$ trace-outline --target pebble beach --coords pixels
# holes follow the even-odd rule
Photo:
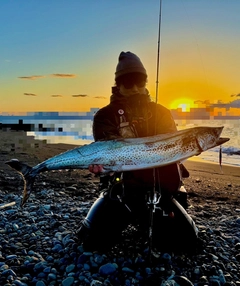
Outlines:
[[[194,220],[199,231],[199,237],[202,244],[194,253],[174,252],[158,252],[150,262],[147,258],[148,252],[146,243],[139,238],[136,230],[130,227],[124,232],[122,242],[105,253],[95,252],[85,252],[75,233],[81,220],[85,217],[92,204],[99,195],[98,188],[99,178],[85,170],[72,170],[56,171],[40,174],[35,183],[35,190],[24,207],[20,208],[23,186],[23,181],[19,174],[3,163],[11,158],[16,158],[27,163],[32,166],[55,155],[75,147],[71,145],[61,144],[32,144],[31,146],[24,144],[15,148],[13,143],[9,149],[11,135],[1,132],[0,155],[0,285],[5,286],[15,285],[20,286],[34,285],[38,286],[55,285],[60,286],[83,285],[118,285],[122,286],[139,285],[179,286],[189,285],[202,286],[206,285],[215,286],[240,285],[240,167],[235,167],[223,165],[222,170],[218,164],[187,160],[184,164],[190,172],[190,177],[184,180],[185,187],[188,193],[188,212]]]

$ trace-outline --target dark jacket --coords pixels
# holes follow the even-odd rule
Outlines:
[[[95,141],[112,139],[123,136],[120,133],[120,127],[121,121],[129,122],[134,128],[136,132],[135,137],[143,137],[177,131],[176,126],[169,110],[163,106],[154,102],[150,101],[150,95],[139,95],[126,98],[119,93],[115,93],[111,95],[110,104],[104,107],[97,112],[94,118],[93,133]]]
[[[131,96],[127,98],[122,96],[118,91],[112,94],[109,104],[101,109],[95,114],[93,124],[93,133],[95,141],[104,140],[109,140],[121,137],[143,137],[173,132],[177,130],[175,123],[169,110],[161,105],[151,101],[149,95],[143,95]],[[124,172],[124,181],[125,189],[149,189],[153,188],[154,180],[153,173],[153,169],[146,169],[148,170],[143,170]],[[180,181],[177,164],[173,164],[168,166],[156,168],[157,172],[155,176],[157,185],[170,192],[175,192],[179,188]]]

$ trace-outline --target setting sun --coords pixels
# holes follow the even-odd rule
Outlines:
[[[180,108],[182,111],[183,112],[189,112],[191,108],[195,107],[194,106],[194,102],[191,100],[187,98],[181,98],[174,100],[170,105],[170,109],[176,109]]]

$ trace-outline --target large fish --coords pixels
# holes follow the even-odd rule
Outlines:
[[[5,162],[10,166],[19,172],[23,176],[24,182],[24,188],[23,197],[21,205],[23,206],[30,195],[35,178],[39,173],[47,171],[65,169],[86,169],[93,164],[99,164],[103,165],[103,173],[119,171],[126,171],[153,168],[170,164],[186,159],[214,147],[222,144],[229,140],[229,138],[219,138],[224,127],[197,127],[166,134],[140,138],[117,139],[113,140],[96,142],[73,149],[50,158],[33,167],[31,167],[26,164],[15,159]]]

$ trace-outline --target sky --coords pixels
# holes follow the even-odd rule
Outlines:
[[[102,107],[109,103],[111,88],[114,84],[114,75],[120,51],[131,51],[140,57],[148,73],[147,87],[154,101],[156,97],[158,35],[160,0],[152,0],[46,0],[0,0],[0,112],[26,112],[39,111],[80,112]],[[162,0],[161,13],[159,82],[157,96],[158,102],[169,108],[176,108],[182,105],[199,106],[205,102],[239,104],[240,96],[240,82],[239,78],[240,64],[240,31],[239,26],[240,0]]]

